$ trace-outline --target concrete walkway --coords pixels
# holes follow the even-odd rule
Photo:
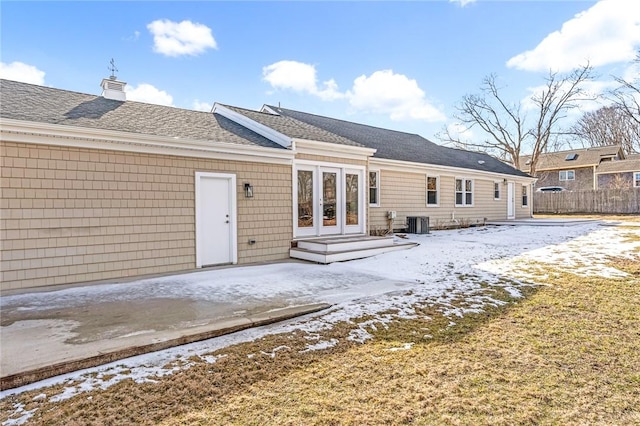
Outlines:
[[[89,306],[64,308],[49,312],[30,313],[26,311],[12,310],[2,314],[2,334],[0,390],[9,389],[58,375],[111,362],[117,360],[227,334],[250,328],[282,321],[328,308],[329,304],[319,303],[270,309],[247,311],[238,305],[235,312],[216,311],[215,307],[181,299],[158,299],[145,301],[98,302]]]

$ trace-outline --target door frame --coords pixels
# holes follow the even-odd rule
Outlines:
[[[200,197],[201,183],[201,179],[207,179],[211,178],[216,179],[226,180],[229,188],[229,194],[227,202],[229,207],[230,234],[228,244],[231,264],[237,264],[238,259],[237,246],[237,207],[236,178],[236,174],[205,172],[195,172],[195,242],[196,268],[203,267],[201,256],[202,252],[201,246],[204,242],[204,236],[200,235],[203,221],[205,220],[200,212],[201,202]]]
[[[365,177],[366,167],[357,165],[336,163],[328,163],[305,160],[296,160],[292,169],[293,176],[292,181],[293,216],[292,221],[294,238],[315,237],[364,233],[366,229],[366,196]],[[322,171],[339,171],[337,197],[339,197],[336,208],[336,215],[340,219],[340,223],[328,233],[323,232],[322,215],[322,206],[320,202],[322,194]],[[313,171],[313,226],[306,228],[298,228],[298,170]],[[347,225],[346,204],[346,174],[358,174],[358,207],[358,225]]]
[[[515,206],[516,208],[515,197],[515,182],[511,181],[507,181],[507,219],[515,219],[516,215],[516,211]]]

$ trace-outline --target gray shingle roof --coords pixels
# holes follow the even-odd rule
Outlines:
[[[130,133],[189,139],[214,142],[221,142],[283,149],[280,145],[220,115],[159,105],[129,101],[123,102],[92,95],[1,79],[0,84],[0,116],[4,118],[63,125],[128,132]]]
[[[620,146],[615,145],[610,146],[596,147],[561,151],[550,153],[541,154],[539,158],[536,167],[537,171],[567,169],[597,166],[603,158],[610,158],[616,156],[621,150]],[[524,171],[528,171],[531,168],[526,164],[532,156],[528,155],[520,157],[520,164]],[[575,160],[567,160],[568,155],[576,154]]]
[[[622,160],[614,161],[607,161],[600,163],[596,169],[596,173],[610,173],[633,172],[640,172],[640,158],[633,158],[631,159]]]
[[[363,146],[356,141],[331,132],[310,124],[285,115],[276,115],[237,107],[228,105],[222,105],[225,107],[292,138],[311,140],[351,146]]]
[[[429,164],[527,177],[528,175],[497,159],[486,154],[445,147],[436,144],[418,135],[380,128],[317,115],[267,105],[267,107],[278,113],[312,125],[352,140],[364,146],[377,149],[374,158],[380,158]]]

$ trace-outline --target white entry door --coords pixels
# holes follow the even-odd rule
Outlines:
[[[236,183],[235,175],[212,173],[196,172],[196,266],[199,267],[222,264],[237,263],[237,251],[236,236],[237,232],[236,213]]]
[[[510,219],[514,219],[515,217],[515,187],[514,182],[508,182],[507,187],[507,218]]]

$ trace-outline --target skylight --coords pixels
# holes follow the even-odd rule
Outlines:
[[[565,161],[572,161],[577,159],[578,155],[577,153],[569,153],[571,154],[567,154],[566,158],[565,156]]]

